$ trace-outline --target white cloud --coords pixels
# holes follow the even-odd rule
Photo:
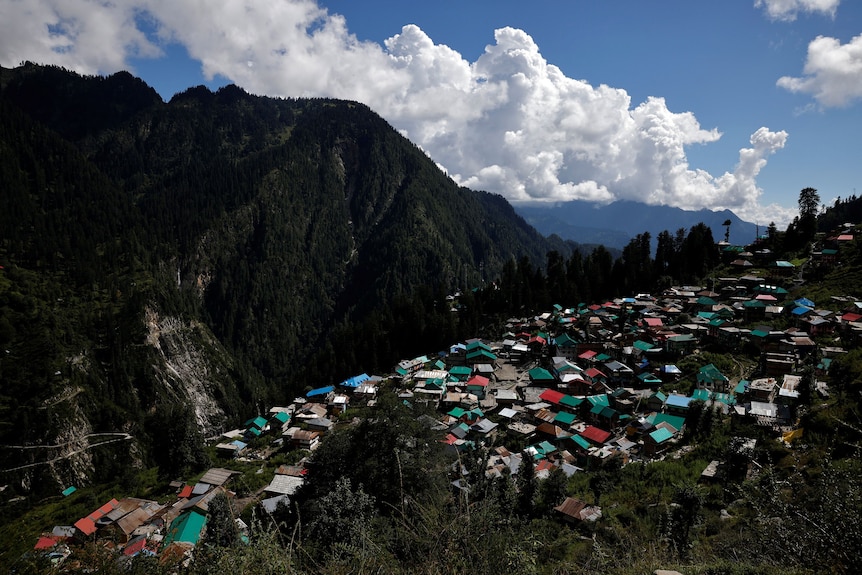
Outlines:
[[[585,199],[600,202],[630,199],[689,208],[729,208],[741,213],[755,213],[761,192],[755,180],[770,154],[783,147],[787,134],[761,128],[751,137],[752,148],[743,149],[735,171],[716,177],[688,166],[686,146],[714,142],[722,136],[716,129],[702,129],[692,112],[671,112],[663,98],[650,98],[634,107],[626,90],[569,78],[557,67],[547,62],[528,33],[512,28],[497,29],[493,42],[477,60],[471,63],[449,47],[434,43],[418,26],[408,25],[382,45],[360,41],[350,33],[343,17],[329,13],[313,0],[227,0],[215,3],[204,0],[114,0],[113,4],[83,0],[8,0],[0,6],[0,63],[9,66],[25,59],[63,65],[86,73],[115,71],[125,66],[131,54],[158,56],[160,43],[179,42],[201,63],[205,76],[223,75],[253,93],[286,96],[327,96],[358,100],[369,105],[422,148],[461,184],[502,194],[513,201],[555,201]],[[151,41],[142,30],[141,19],[149,20]]]
[[[755,0],[754,4],[755,8],[765,8],[767,14],[772,20],[791,21],[796,19],[798,13],[802,12],[811,13],[818,12],[831,17],[834,17],[841,0]]]
[[[811,94],[822,106],[829,107],[845,106],[862,97],[862,35],[854,37],[849,43],[843,45],[835,38],[820,36],[811,41],[808,47],[807,59],[803,70],[805,75],[801,77],[783,76],[777,81],[777,85],[790,91]]]

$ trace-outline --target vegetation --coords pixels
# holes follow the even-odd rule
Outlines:
[[[42,526],[84,515],[118,490],[154,497],[172,477],[192,477],[215,458],[202,445],[201,396],[229,422],[308,389],[364,371],[387,370],[398,360],[493,330],[507,317],[665,288],[673,283],[698,283],[728,270],[706,225],[633,238],[618,257],[600,246],[586,254],[573,245],[539,236],[498,196],[459,188],[380,118],[360,104],[328,100],[280,100],[252,97],[236,87],[188,90],[166,103],[130,74],[86,79],[60,69],[28,65],[0,72],[0,402],[0,472],[4,490],[3,560],[18,573],[47,572],[45,556],[22,553]],[[808,384],[800,413],[805,442],[789,449],[763,430],[742,425],[698,403],[678,458],[624,465],[616,458],[590,472],[536,481],[528,458],[514,480],[484,475],[484,451],[466,452],[454,468],[418,417],[422,410],[386,396],[355,425],[343,425],[310,457],[308,486],[271,518],[249,513],[250,541],[243,544],[227,499],[213,500],[210,537],[186,572],[311,573],[645,573],[657,568],[681,568],[687,573],[781,573],[853,572],[862,549],[860,475],[862,356],[856,348],[831,366],[831,399],[816,402]],[[783,232],[771,225],[761,244],[780,258],[803,262],[825,231],[862,213],[855,196],[819,214],[817,190],[800,192],[800,217]],[[861,284],[862,255],[850,244],[836,269],[805,268],[806,292],[822,302]],[[679,361],[685,386],[705,362],[729,373],[754,370],[752,351],[714,348]],[[177,566],[146,558],[122,564],[95,544],[71,572],[177,572]],[[598,524],[563,525],[552,510],[567,494],[602,506],[604,517]],[[240,496],[252,496],[268,477],[250,464],[238,481]],[[718,485],[697,484],[700,473],[713,458],[726,461],[726,474]],[[204,392],[189,387],[170,361],[194,362],[190,371],[205,373]],[[51,454],[78,448],[92,457],[83,471],[63,457],[47,466]],[[99,432],[129,433],[131,443],[79,444]],[[82,489],[63,500],[56,493],[74,482]]]

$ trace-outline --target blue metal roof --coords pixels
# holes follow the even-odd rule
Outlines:
[[[320,388],[314,389],[306,393],[306,397],[312,397],[316,396],[325,395],[329,393],[334,391],[335,387],[333,386],[327,386]]]

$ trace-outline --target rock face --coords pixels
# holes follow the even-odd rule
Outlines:
[[[148,307],[144,316],[148,332],[147,343],[153,347],[162,361],[152,364],[157,380],[162,384],[164,393],[170,396],[171,400],[190,404],[193,408],[196,421],[205,435],[210,435],[221,430],[226,420],[226,414],[216,399],[215,394],[227,374],[228,366],[221,366],[218,362],[229,361],[229,354],[223,349],[205,326],[196,322],[187,322],[175,317],[163,317],[155,309]]]

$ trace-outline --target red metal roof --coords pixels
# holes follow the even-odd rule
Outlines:
[[[590,378],[595,379],[596,377],[600,377],[607,378],[605,374],[596,368],[590,368],[585,370],[584,374]]]
[[[599,444],[603,444],[610,438],[612,434],[594,426],[587,426],[580,435],[591,442]]]
[[[564,394],[558,391],[551,389],[546,389],[539,395],[539,399],[543,401],[547,401],[554,404],[558,404],[564,396]]]
[[[180,492],[178,496],[180,498],[189,498],[191,495],[193,490],[193,486],[189,485],[185,485]]]
[[[39,550],[48,549],[56,545],[57,541],[55,538],[46,536],[41,536],[38,540],[33,549]]]
[[[475,375],[467,380],[467,385],[481,386],[484,387],[488,385],[490,380],[487,377],[479,375]]]
[[[74,523],[74,526],[80,531],[86,535],[92,535],[96,530],[96,526],[94,521],[88,517],[86,517],[81,519]]]
[[[129,556],[134,555],[139,552],[143,550],[146,545],[147,541],[145,537],[140,538],[132,542],[123,549],[123,554]]]

